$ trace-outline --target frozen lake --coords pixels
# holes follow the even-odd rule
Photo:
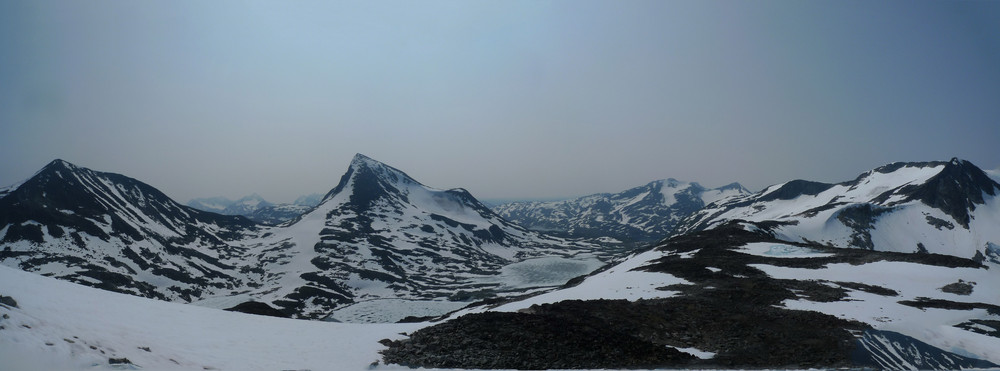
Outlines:
[[[500,274],[496,276],[485,277],[477,280],[482,282],[493,283],[500,283],[504,289],[513,289],[562,285],[572,278],[587,274],[606,264],[593,257],[573,259],[558,257],[545,257],[532,259],[508,265],[502,268]]]
[[[603,261],[590,257],[573,259],[557,257],[547,257],[527,260],[505,266],[501,270],[499,275],[474,277],[470,280],[478,283],[499,284],[498,290],[512,290],[559,286],[576,277],[587,274],[604,265]],[[356,323],[392,323],[409,316],[423,317],[443,315],[466,306],[469,302],[430,300],[387,299],[364,301],[337,309],[330,314],[331,318],[341,322]]]

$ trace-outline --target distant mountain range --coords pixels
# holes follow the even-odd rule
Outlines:
[[[647,242],[659,240],[670,236],[679,222],[708,204],[734,197],[751,193],[736,182],[719,188],[707,189],[697,183],[680,181],[673,179],[663,179],[614,194],[602,193],[569,200],[541,202],[512,202],[494,206],[493,210],[503,217],[530,229],[574,237],[608,237],[627,242]]]
[[[186,205],[200,210],[213,212],[225,215],[242,215],[258,223],[274,225],[289,221],[299,216],[319,204],[324,194],[317,193],[298,197],[292,204],[275,204],[267,201],[255,193],[241,198],[235,201],[220,196],[205,198],[198,198],[190,200]]]

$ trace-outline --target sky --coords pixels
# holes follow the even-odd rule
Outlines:
[[[259,195],[273,202],[290,202],[300,195],[326,192],[333,188],[357,152],[401,169],[425,185],[444,189],[462,186],[481,199],[566,197],[623,190],[669,176],[714,188],[736,181],[753,190],[796,178],[837,183],[889,162],[966,159],[985,169],[1000,168],[1000,2],[994,1],[393,1],[0,1],[0,185],[22,182],[56,157],[95,170],[124,174],[152,185],[181,202],[197,197]]]

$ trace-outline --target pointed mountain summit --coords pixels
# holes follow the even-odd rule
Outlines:
[[[835,184],[797,180],[768,187],[756,194],[736,198],[709,206],[685,220],[677,233],[709,229],[736,220],[767,224],[774,234],[793,241],[813,241],[838,246],[900,252],[930,252],[980,260],[993,259],[1000,263],[1000,199],[1000,185],[972,163],[957,158],[950,161],[893,163],[865,172],[853,180]]]
[[[1000,191],[1000,185],[972,163],[961,159],[955,158],[944,164],[944,168],[936,175],[919,185],[909,185],[899,190],[900,193],[908,195],[903,202],[915,200],[919,200],[926,205],[940,210],[950,216],[964,228],[968,229],[972,213],[976,211],[976,206],[985,204],[987,199],[997,196]]]
[[[225,261],[236,256],[240,240],[257,232],[258,226],[246,218],[226,216],[200,211],[177,203],[155,188],[123,175],[93,171],[62,160],[55,160],[0,199],[0,263],[97,287],[149,297],[187,300],[214,289],[238,284],[242,281]],[[154,281],[163,286],[161,290],[149,283]]]
[[[533,257],[587,254],[609,259],[612,253],[594,245],[545,236],[510,223],[491,211],[464,189],[441,190],[425,186],[402,171],[358,153],[338,184],[327,194],[319,205],[290,224],[274,231],[273,239],[285,247],[271,251],[259,260],[270,262],[260,269],[271,272],[282,272],[259,290],[258,300],[268,301],[288,312],[307,318],[321,318],[335,308],[366,300],[390,298],[465,300],[478,297],[492,297],[495,293],[510,289],[499,282],[488,282],[503,266]]]
[[[495,206],[494,210],[503,217],[534,230],[559,233],[575,237],[608,237],[627,242],[647,242],[661,239],[670,235],[679,221],[710,203],[751,193],[736,182],[723,187],[707,189],[694,182],[685,182],[669,178],[659,180],[615,194],[605,193],[591,195],[569,200],[542,202],[514,202]]]

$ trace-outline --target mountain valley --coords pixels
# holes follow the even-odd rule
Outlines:
[[[1000,187],[991,174],[964,160],[888,164],[836,185],[795,179],[752,193],[736,183],[714,189],[672,179],[659,180],[616,194],[598,194],[565,201],[505,203],[490,209],[462,188],[442,190],[426,186],[398,169],[358,153],[339,182],[316,203],[275,222],[204,211],[175,202],[151,186],[122,175],[93,171],[56,159],[25,182],[0,191],[0,335],[0,355],[27,362],[14,354],[48,354],[73,368],[214,369],[395,369],[401,367],[512,369],[681,368],[794,368],[958,369],[1000,367],[1000,296]],[[256,196],[239,201],[199,199],[200,207],[249,213],[273,206]],[[216,310],[229,308],[294,318],[271,318]],[[252,352],[234,345],[243,337]],[[189,324],[205,321],[210,331]],[[204,335],[212,341],[183,341]]]
[[[462,189],[438,190],[424,186],[401,171],[358,154],[337,186],[324,196],[320,204],[278,226],[258,224],[241,216],[220,215],[180,205],[147,184],[116,174],[96,172],[57,159],[0,201],[3,238],[0,263],[78,283],[141,296],[225,308],[249,301],[263,302],[293,317],[319,319],[329,316],[334,309],[369,300],[392,299],[463,302],[537,289],[536,285],[509,285],[494,278],[504,266],[536,258],[561,258],[585,269],[596,261],[609,262],[622,255],[625,247],[542,235],[503,220]]]

